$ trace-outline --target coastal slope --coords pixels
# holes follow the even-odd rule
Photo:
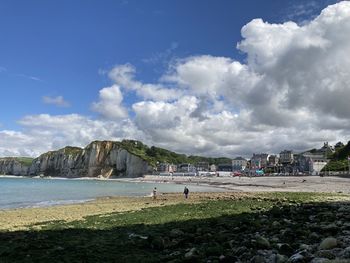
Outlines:
[[[69,178],[86,177],[101,177],[105,178],[116,177],[138,177],[148,172],[149,167],[148,162],[139,156],[131,153],[125,148],[121,142],[105,141],[94,141],[84,148],[72,147],[69,146],[56,151],[51,151],[43,154],[36,158],[28,165],[21,164],[14,158],[4,158],[0,159],[0,173],[9,175],[38,176],[65,177]]]

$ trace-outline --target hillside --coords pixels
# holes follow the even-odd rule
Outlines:
[[[194,164],[200,162],[207,162],[210,164],[214,164],[216,165],[226,163],[231,163],[231,158],[222,157],[214,158],[210,157],[196,156],[187,156],[183,154],[176,153],[169,150],[153,146],[150,147],[146,145],[139,141],[131,140],[124,140],[119,144],[131,153],[136,155],[140,157],[149,162],[150,165],[154,166],[158,163],[166,162],[175,164],[188,163]]]
[[[330,156],[331,158],[330,162],[321,170],[323,171],[348,171],[349,169],[348,157],[350,156],[350,140],[347,144],[342,147],[338,149]]]
[[[139,141],[133,140],[124,140],[120,142],[112,141],[93,141],[84,148],[68,146],[61,149],[44,153],[35,159],[24,157],[12,157],[0,158],[0,174],[28,176],[40,176],[67,177],[71,178],[82,177],[103,177],[107,178],[120,176],[129,177],[141,176],[151,171],[160,163],[166,162],[174,164],[189,163],[194,164],[200,162],[207,162],[210,164],[231,163],[231,159],[223,157],[219,158],[212,158],[197,156],[188,156],[153,146],[150,147]]]

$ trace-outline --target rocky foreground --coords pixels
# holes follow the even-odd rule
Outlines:
[[[311,262],[315,263],[328,262],[350,262],[350,204],[334,204],[302,205],[282,207],[275,207],[268,212],[260,212],[244,216],[240,224],[232,224],[226,219],[213,220],[209,225],[199,226],[194,229],[192,234],[185,229],[171,229],[169,238],[152,239],[151,246],[167,249],[175,247],[179,244],[184,243],[186,248],[174,251],[163,259],[169,259],[183,253],[183,260],[190,262],[252,262],[256,263],[269,262],[295,262]],[[174,262],[179,261],[174,258]]]
[[[284,262],[350,262],[350,199],[348,195],[330,194],[295,193],[221,193],[195,194],[191,193],[188,201],[180,195],[163,195],[154,200],[149,198],[135,199],[111,199],[101,202],[79,205],[82,212],[91,209],[89,213],[79,218],[57,218],[52,221],[46,220],[28,225],[25,231],[0,232],[0,261],[11,262],[23,262],[23,258],[35,262],[179,262],[269,262],[273,263]],[[68,216],[73,210],[66,206],[54,208]],[[87,206],[94,206],[99,209],[97,213]],[[106,213],[100,208],[106,202]],[[18,218],[22,210],[17,210]],[[41,210],[36,210],[39,217]],[[6,218],[6,211],[1,216]],[[118,209],[119,205],[126,208]]]

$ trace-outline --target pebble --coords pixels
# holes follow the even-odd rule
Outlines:
[[[337,239],[336,239],[333,237],[329,237],[325,239],[324,239],[319,246],[319,249],[331,249],[337,246]]]

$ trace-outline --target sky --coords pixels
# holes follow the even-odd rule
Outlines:
[[[46,1],[1,0],[0,5],[0,156],[34,156],[69,145],[83,147],[94,140],[111,140],[134,139],[181,153],[209,156],[247,157],[260,152],[277,153],[288,148],[296,152],[319,147],[326,141],[334,144],[339,141],[347,142],[350,138],[350,2],[331,0],[232,0],[154,0],[144,1],[122,0]]]

